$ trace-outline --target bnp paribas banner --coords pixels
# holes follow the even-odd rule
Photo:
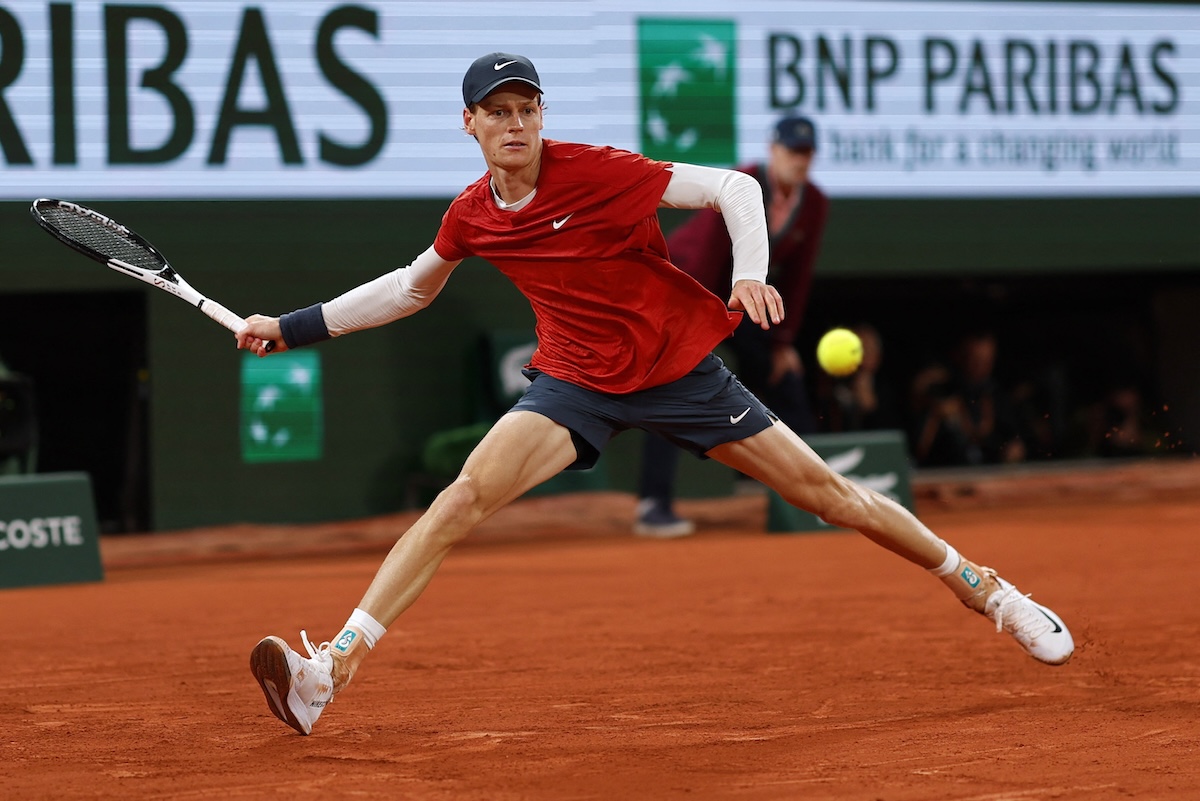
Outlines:
[[[547,137],[622,146],[669,160],[728,166],[763,156],[772,122],[785,113],[804,114],[818,129],[817,177],[834,197],[1180,195],[1200,193],[1200,5],[1132,3],[944,2],[590,0],[513,2],[329,2],[325,0],[164,2],[0,2],[0,199],[23,200],[45,195],[85,198],[319,198],[449,197],[482,173],[477,145],[462,132],[461,75],[473,58],[496,50],[530,56],[543,76]]]

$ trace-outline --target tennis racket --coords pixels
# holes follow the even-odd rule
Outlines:
[[[246,321],[223,306],[201,294],[185,281],[160,252],[145,239],[122,224],[89,208],[68,201],[43,198],[34,201],[30,212],[39,225],[62,243],[118,272],[135,278],[165,291],[186,301],[229,330],[238,333],[247,325]],[[275,341],[266,341],[266,351],[274,350]]]

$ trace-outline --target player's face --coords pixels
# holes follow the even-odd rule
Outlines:
[[[813,150],[809,149],[801,150],[792,150],[778,143],[772,143],[770,155],[772,176],[782,185],[789,187],[799,186],[807,181],[814,154]]]
[[[543,125],[542,109],[538,92],[530,86],[519,83],[507,83],[472,108],[464,110],[464,129],[477,139],[488,165],[508,170],[518,170],[535,162],[540,154],[540,135]]]

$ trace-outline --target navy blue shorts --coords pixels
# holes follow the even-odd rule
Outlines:
[[[577,451],[577,460],[568,469],[587,469],[593,466],[609,441],[623,431],[634,428],[655,432],[700,457],[718,445],[747,438],[770,427],[777,418],[734,375],[715,354],[710,354],[690,373],[669,384],[627,394],[610,394],[593,391],[552,377],[532,368],[522,371],[533,382],[511,410],[536,412],[569,429]]]

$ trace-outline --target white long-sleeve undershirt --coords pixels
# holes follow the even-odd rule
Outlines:
[[[662,207],[685,209],[711,208],[722,214],[732,242],[733,281],[744,280],[766,281],[769,245],[761,187],[753,177],[737,171],[677,163],[671,167],[671,178],[660,203]],[[444,260],[431,245],[411,263],[363,284],[324,304],[322,310],[326,326],[332,336],[379,326],[410,315],[428,306],[446,284],[450,274],[460,262]]]
[[[459,261],[445,261],[431,245],[409,265],[395,270],[363,284],[322,305],[322,311],[328,331],[334,336],[383,325],[414,313],[428,306],[441,290]]]
[[[762,189],[757,180],[743,172],[688,164],[675,164],[672,169],[672,177],[660,203],[664,207],[687,209],[711,208],[721,213],[731,239],[733,260],[732,283],[745,279],[765,282],[769,260],[769,242]]]

